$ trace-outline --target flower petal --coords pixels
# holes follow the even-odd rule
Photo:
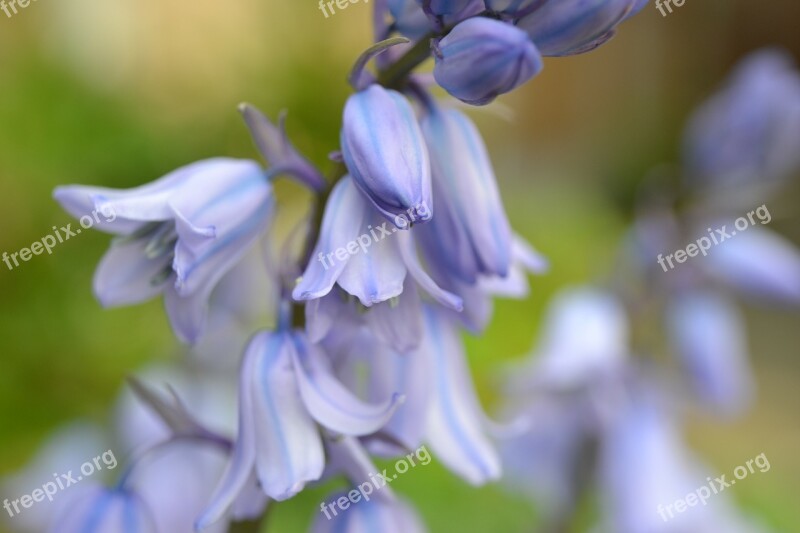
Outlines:
[[[110,307],[135,304],[149,300],[163,291],[170,278],[164,278],[159,282],[159,277],[170,267],[171,256],[167,255],[151,259],[146,256],[145,249],[148,243],[148,239],[138,239],[133,241],[113,243],[100,262],[94,275],[93,288],[95,296],[104,307]]]
[[[320,348],[311,344],[301,333],[294,336],[296,351],[292,352],[295,374],[304,403],[313,418],[322,425],[334,431],[347,435],[361,436],[375,432],[387,424],[404,398],[401,394],[395,393],[387,400],[377,405],[364,403],[338,381],[334,376],[328,360]]]
[[[356,253],[351,255],[337,282],[345,291],[357,297],[367,307],[390,299],[399,295],[403,292],[403,285],[407,271],[397,246],[394,235],[398,230],[392,226],[390,235],[383,235],[379,240],[375,241],[370,237],[371,245],[366,249],[355,248]],[[373,224],[376,228],[381,226],[380,216],[375,211],[367,214],[366,220],[372,223],[363,227],[363,235],[368,235],[368,231],[373,231]],[[382,225],[386,227],[388,223],[384,221]]]
[[[266,340],[263,332],[255,337],[246,351],[242,362],[239,381],[239,398],[238,433],[233,452],[223,475],[210,499],[206,509],[196,522],[196,530],[201,531],[222,518],[241,494],[253,472],[256,458],[256,448],[254,396],[253,377],[256,373],[261,347]]]
[[[477,485],[499,478],[501,469],[498,455],[481,427],[485,416],[481,411],[466,363],[464,350],[456,328],[451,322],[443,318],[432,308],[426,307],[424,313],[426,328],[425,340],[419,352],[433,365],[431,370],[434,389],[427,422],[427,439],[432,451],[446,466],[472,484]]]
[[[333,189],[326,205],[319,239],[316,245],[310,262],[303,276],[293,292],[293,298],[297,300],[309,300],[319,298],[329,293],[344,269],[349,257],[339,260],[335,255],[338,249],[346,250],[347,244],[357,238],[361,230],[367,207],[366,202],[350,177],[344,177]]]
[[[298,384],[295,371],[296,347],[291,334],[287,332],[262,333],[252,342],[249,349],[258,353],[256,367],[250,379],[256,381],[252,389],[257,447],[256,452],[256,465],[260,484],[267,495],[276,500],[280,501],[290,498],[302,490],[306,483],[320,478],[324,468],[325,458],[319,430],[309,414],[301,397],[302,384]]]
[[[164,303],[173,331],[180,340],[188,344],[194,344],[198,342],[205,332],[209,309],[209,300],[213,287],[209,285],[202,290],[187,296],[181,296],[174,287],[168,286],[164,292]]]
[[[418,284],[432,297],[444,306],[459,312],[463,309],[463,302],[461,298],[451,293],[444,290],[436,284],[432,278],[426,273],[419,260],[415,247],[413,237],[410,232],[400,232],[397,236],[400,252],[404,262],[409,272]]]
[[[383,302],[373,306],[365,315],[367,323],[372,331],[383,341],[398,352],[405,353],[418,347],[422,332],[421,309],[421,301],[415,283],[408,283],[401,295],[391,301]]]
[[[63,508],[59,515],[54,518],[50,528],[51,533],[156,533],[157,529],[151,517],[150,512],[135,494],[120,490],[105,489],[96,484],[80,488],[80,492],[70,494],[70,505]]]
[[[242,160],[215,160],[197,171],[192,177],[170,200],[169,204],[174,214],[178,236],[173,267],[178,277],[176,287],[182,295],[192,294],[205,284],[215,284],[243,255],[264,229],[273,211],[274,203],[271,186],[260,167],[255,162]]]

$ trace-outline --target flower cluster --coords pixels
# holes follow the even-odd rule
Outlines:
[[[168,431],[154,444],[139,447],[127,472],[115,488],[89,487],[52,518],[54,531],[152,532],[225,530],[230,522],[259,516],[267,506],[295,496],[308,484],[339,473],[357,485],[375,470],[370,457],[396,457],[425,444],[439,461],[474,486],[498,479],[502,468],[466,364],[461,328],[480,334],[491,318],[494,296],[521,298],[528,294],[527,273],[543,272],[547,262],[510,227],[487,150],[475,124],[451,99],[436,101],[425,78],[413,70],[433,56],[435,83],[453,97],[470,105],[484,105],[522,85],[542,70],[543,56],[566,56],[590,51],[609,40],[618,25],[643,7],[639,0],[391,0],[376,3],[377,42],[360,57],[349,78],[355,90],[344,107],[339,147],[331,153],[335,167],[328,179],[287,138],[282,118],[277,126],[250,105],[240,109],[266,166],[250,160],[212,159],[185,166],[147,185],[124,191],[99,187],[67,186],[56,189],[55,198],[75,218],[95,210],[113,210],[117,217],[97,228],[116,237],[95,273],[94,291],[105,306],[133,305],[161,295],[176,337],[190,345],[203,345],[223,291],[240,276],[239,266],[260,242],[271,240],[270,223],[275,207],[274,179],[288,175],[315,193],[317,202],[307,222],[293,234],[303,239],[302,246],[284,246],[281,256],[267,266],[276,297],[272,310],[274,326],[253,333],[237,371],[238,422],[233,440],[212,429],[194,413],[196,406],[174,395],[167,397],[135,381],[138,397],[154,410]],[[314,531],[420,531],[423,527],[412,510],[387,493],[338,517],[335,524],[317,523]],[[395,234],[328,266],[313,259],[334,252],[388,222]],[[154,464],[166,464],[161,485]],[[268,299],[253,288],[244,297]],[[418,206],[426,206],[427,216],[413,217]]]
[[[732,296],[780,307],[800,307],[800,250],[782,236],[759,226],[721,243],[707,256],[666,273],[658,265],[657,254],[686,242],[699,231],[775,197],[800,169],[796,147],[800,141],[800,73],[783,53],[765,49],[746,58],[723,90],[699,108],[690,120],[685,139],[685,155],[681,175],[654,184],[646,180],[633,224],[620,250],[616,278],[610,288],[580,288],[562,292],[552,304],[544,326],[545,333],[533,359],[508,380],[510,414],[526,413],[538,422],[533,429],[504,442],[502,451],[510,480],[540,504],[552,522],[564,526],[590,482],[601,485],[603,530],[625,533],[654,533],[724,531],[760,533],[768,530],[732,505],[726,494],[680,514],[665,514],[664,507],[705,484],[710,471],[687,449],[679,430],[679,421],[688,408],[712,415],[737,416],[751,404],[755,387],[749,359],[744,319]],[[665,346],[674,357],[678,372],[671,372],[655,357]]]

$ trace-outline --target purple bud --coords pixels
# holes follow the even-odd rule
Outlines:
[[[579,54],[593,50],[613,37],[615,27],[642,7],[642,3],[637,0],[544,0],[541,5],[519,21],[518,26],[525,30],[544,56],[565,56]]]
[[[361,191],[392,224],[396,224],[396,218],[422,206],[431,206],[431,174],[428,152],[413,109],[407,99],[399,93],[377,85],[373,85],[349,98],[344,111],[344,125],[341,135],[342,150],[345,162],[355,183]]]
[[[430,0],[430,6],[429,8],[431,13],[440,16],[457,14],[472,6],[477,3],[482,5],[484,1],[468,0]],[[424,6],[426,0],[416,0],[420,6]]]
[[[527,81],[540,72],[543,66],[541,56],[526,34],[512,25],[488,18],[471,18],[459,24],[439,42],[435,51],[436,61],[434,76],[438,84],[456,98],[473,105],[486,105],[500,95],[509,92]]]

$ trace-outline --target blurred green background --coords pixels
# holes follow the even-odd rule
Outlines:
[[[289,131],[295,143],[320,164],[337,144],[341,108],[349,92],[343,77],[358,54],[369,44],[371,5],[356,4],[326,20],[313,1],[240,0],[236,2],[201,0],[40,0],[10,19],[0,16],[0,251],[15,252],[70,221],[51,198],[52,188],[66,182],[128,187],[147,182],[181,165],[210,156],[256,157],[235,105],[248,100],[274,117],[280,109],[289,109]],[[732,65],[745,53],[765,45],[783,45],[800,59],[800,4],[795,0],[690,0],[665,19],[649,4],[641,15],[622,26],[615,40],[590,55],[548,61],[541,76],[493,108],[472,113],[486,135],[509,213],[515,228],[552,260],[551,274],[533,280],[533,295],[525,302],[499,302],[494,323],[484,338],[467,339],[476,382],[489,411],[496,403],[496,376],[501,363],[523,357],[536,338],[541,314],[550,295],[564,286],[598,279],[611,268],[613,253],[628,220],[624,200],[651,166],[676,160],[680,131],[690,111],[720,85]],[[87,232],[11,271],[0,265],[0,476],[20,469],[53,429],[77,417],[105,422],[125,377],[150,361],[175,359],[181,353],[170,334],[160,302],[116,310],[102,310],[91,295],[91,275],[109,240],[104,234]],[[800,386],[798,313],[749,308],[750,344],[761,393],[756,408],[741,420],[715,422],[698,416],[689,427],[689,441],[721,473],[764,451],[773,468],[729,492],[742,507],[760,516],[777,531],[800,531],[796,489],[800,478]],[[532,531],[536,512],[524,499],[495,486],[472,490],[434,463],[393,484],[418,505],[431,531]],[[278,531],[303,531],[326,493],[317,488],[277,507],[271,521]],[[771,226],[800,244],[797,210]],[[301,208],[297,188],[283,187],[281,203],[287,210]]]

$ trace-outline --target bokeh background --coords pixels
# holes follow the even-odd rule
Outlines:
[[[58,184],[79,183],[126,187],[144,183],[188,162],[212,156],[257,157],[235,106],[242,101],[252,102],[270,115],[289,109],[289,131],[296,144],[320,164],[336,146],[342,106],[350,91],[343,78],[356,56],[369,44],[371,5],[355,4],[325,20],[313,1],[241,0],[38,0],[12,18],[0,16],[0,251],[15,252],[70,221],[50,197]],[[563,286],[602,279],[613,267],[613,253],[630,218],[630,202],[637,182],[655,165],[677,161],[681,129],[691,110],[720,85],[730,68],[747,52],[766,45],[782,45],[800,60],[800,4],[795,0],[691,0],[665,18],[651,4],[610,43],[590,55],[548,61],[541,76],[494,107],[473,112],[487,139],[513,225],[552,260],[551,274],[533,280],[533,295],[525,302],[501,302],[487,335],[466,340],[480,395],[490,410],[497,405],[497,376],[504,363],[524,357],[538,336],[541,314],[550,295]],[[91,273],[109,241],[105,235],[86,232],[12,271],[0,266],[0,477],[23,467],[54,429],[76,418],[109,424],[113,405],[126,376],[154,361],[174,361],[184,353],[172,338],[159,300],[133,308],[103,311],[91,295]],[[759,385],[758,402],[748,414],[736,420],[689,419],[688,440],[720,474],[764,451],[773,467],[728,491],[737,503],[783,533],[800,531],[797,489],[800,478],[800,356],[800,313],[748,307],[749,342]],[[392,485],[416,503],[432,532],[471,531],[534,531],[537,510],[522,497],[497,486],[472,489],[434,463],[404,476]],[[303,531],[327,493],[315,488],[276,508],[270,521],[277,531]],[[796,190],[780,201],[783,211],[771,227],[800,244],[800,197]],[[288,210],[301,210],[303,198],[295,187],[280,187],[281,205]],[[592,509],[582,522],[591,523]]]

